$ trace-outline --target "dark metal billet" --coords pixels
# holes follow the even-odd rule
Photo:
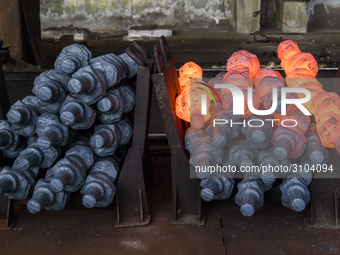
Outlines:
[[[90,137],[90,144],[95,154],[102,157],[112,155],[116,150],[119,145],[127,144],[132,136],[132,127],[126,120],[122,120],[118,122],[113,124],[107,124],[99,125],[95,126],[95,130],[94,134]]]
[[[313,124],[310,124],[309,128],[305,135],[307,140],[307,144],[304,152],[301,158],[300,159],[300,163],[303,164],[323,164],[328,162],[329,158],[329,153],[328,151],[322,144],[317,133],[316,127],[316,123],[311,123]]]
[[[206,129],[206,133],[211,137],[213,144],[217,147],[225,148],[224,147],[230,139],[231,140],[235,139],[239,134],[241,129],[241,125],[236,125],[230,126],[230,123],[229,125],[231,119],[228,115],[224,110],[224,109],[221,105],[217,106],[213,104],[211,104],[210,108],[211,118],[209,126]],[[219,119],[224,121],[228,121],[228,124],[224,123],[225,124],[220,124],[216,120],[214,124],[214,119]]]
[[[45,179],[40,179],[35,186],[32,197],[27,204],[27,208],[30,213],[35,214],[39,212],[43,209],[49,211],[59,211],[63,209],[69,200],[70,196],[70,193],[65,191],[55,192],[51,190],[50,183],[53,177],[53,170],[49,169],[46,174]]]
[[[8,122],[10,122],[12,128],[17,134],[28,137],[33,135],[35,133],[37,117],[38,118],[42,112],[42,111],[38,105],[38,98],[34,96],[28,96],[23,99],[18,101],[12,105],[6,116],[7,116]]]
[[[41,74],[36,78],[34,82],[34,86],[32,90],[33,94],[35,94],[39,100],[38,101],[40,108],[47,112],[55,113],[58,112],[67,94],[67,84],[70,79],[70,77],[58,73],[54,70],[49,70],[51,71],[46,71]]]
[[[82,145],[76,144],[65,153],[65,157],[57,162],[52,168],[54,176],[51,182],[51,190],[55,192],[59,192],[63,190],[70,192],[74,192],[78,190],[83,184],[86,178],[86,173],[91,167],[94,163],[96,159],[96,157],[90,147],[86,145]]]
[[[40,168],[32,168],[28,170],[24,171],[17,170],[6,166],[2,170],[0,173],[0,195],[6,195],[9,199],[22,200],[28,197],[32,193],[34,186],[37,182],[35,180],[40,172]]]
[[[238,167],[247,166],[252,166],[256,165],[257,154],[257,150],[250,148],[246,140],[242,138],[239,139],[232,142],[229,152],[229,156],[230,164]]]
[[[102,158],[98,159],[90,170],[85,182],[80,192],[84,195],[82,201],[84,206],[88,208],[99,207],[105,207],[109,206],[112,202],[116,191],[115,182],[117,178],[119,169],[117,163],[111,158]]]
[[[290,178],[285,178],[280,186],[281,194],[282,194],[281,199],[283,205],[288,208],[298,212],[305,210],[306,205],[311,202],[311,197],[308,188],[312,180],[312,172],[303,172],[298,173],[294,173],[294,177]]]
[[[292,160],[288,159],[279,159],[275,156],[274,149],[276,149],[272,146],[268,147],[270,148],[264,150],[260,150],[258,154],[257,161],[258,165],[260,165],[264,167],[267,167],[268,170],[261,174],[261,178],[263,183],[264,183],[264,190],[266,191],[270,190],[277,177],[276,178],[275,172],[269,170],[270,168],[285,166],[290,166]],[[284,176],[278,176],[281,177],[286,177]]]
[[[14,169],[22,171],[25,171],[33,167],[48,168],[52,166],[56,161],[59,157],[61,153],[61,148],[59,147],[53,147],[53,146],[47,149],[42,149],[35,143],[34,143],[30,145],[20,153],[20,155],[16,158],[12,167]]]
[[[86,46],[78,44],[74,44],[63,48],[61,52],[57,58],[54,64],[55,69],[59,72],[59,73],[67,75],[71,75],[76,71],[81,68],[88,65],[91,59],[92,54]]]
[[[5,156],[10,158],[14,158],[18,156],[22,150],[26,147],[26,143],[24,139],[15,132],[14,131],[11,127],[11,126],[8,122],[4,120],[0,120],[0,149],[4,155]]]
[[[295,128],[279,126],[274,132],[271,140],[271,144],[275,147],[274,151],[276,156],[280,159],[284,159],[290,157],[288,158],[296,159],[301,157],[303,153],[307,143],[307,141],[304,135],[298,128],[294,127]]]
[[[265,122],[265,117],[258,116],[254,115],[253,115],[249,118],[248,119],[248,123],[250,123],[250,121],[254,121],[253,126],[250,126],[249,124],[242,127],[241,131],[246,137],[248,145],[252,148],[257,149],[264,149],[268,148],[271,144],[271,138],[273,134],[273,129],[270,124],[266,121]],[[261,122],[259,123],[261,124],[257,123],[256,122]],[[259,125],[264,124],[261,126]]]
[[[75,132],[68,127],[60,122],[59,115],[50,113],[43,113],[37,120],[36,134],[38,135],[37,145],[41,148],[44,149],[50,148],[52,146],[64,146],[72,141],[74,137]]]
[[[101,56],[92,60],[90,65],[82,68],[73,74],[72,78],[68,84],[68,90],[73,94],[78,97],[84,102],[89,105],[93,104],[97,102],[106,95],[107,90],[118,84],[122,80],[131,76],[136,75],[137,69],[137,65],[128,55],[124,54],[117,56],[113,54],[106,54],[108,55]],[[126,61],[131,65],[127,66]]]
[[[97,102],[98,116],[99,120],[103,123],[108,124],[113,123],[119,121],[122,117],[123,113],[131,112],[135,104],[135,94],[126,82],[121,82],[118,86],[111,89],[107,92],[106,96]]]
[[[97,113],[95,108],[86,104],[77,98],[71,95],[68,95],[62,104],[60,111],[60,120],[64,125],[69,126],[73,129],[88,129],[92,126],[96,119]]]
[[[237,185],[238,189],[238,193],[236,194],[235,199],[236,204],[240,206],[240,210],[243,215],[247,217],[248,217],[252,216],[255,212],[255,210],[262,208],[264,201],[264,186],[261,179],[257,178],[245,178]]]
[[[185,145],[186,149],[191,153],[189,163],[193,166],[207,166],[217,164],[221,162],[223,153],[223,148],[217,147],[213,145],[212,140],[203,130],[199,129],[188,128],[185,133]],[[197,177],[201,179],[207,178],[210,172],[197,172]]]
[[[230,196],[232,192],[235,183],[233,179],[228,179],[224,177],[219,177],[221,178],[215,178],[203,179],[200,184],[202,188],[201,192],[201,196],[204,201],[221,200],[227,200]]]
[[[224,200],[228,199],[231,195],[234,187],[235,182],[233,178],[232,179],[233,175],[232,173],[213,173],[211,176],[214,178],[202,179],[202,180],[200,184],[202,188],[201,193],[201,198],[205,201],[212,201],[213,199],[218,200]],[[222,166],[226,166],[230,165],[227,149],[223,153],[223,155],[222,162],[220,163]]]

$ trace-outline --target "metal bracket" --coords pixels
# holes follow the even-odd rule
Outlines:
[[[11,230],[16,222],[16,221],[14,218],[14,213],[13,204],[12,200],[11,200],[4,196],[0,196],[0,230]]]
[[[152,176],[151,161],[149,151],[149,146],[147,140],[148,128],[149,124],[151,92],[150,79],[151,71],[149,67],[139,66],[137,74],[136,93],[136,99],[134,119],[134,126],[132,146],[129,150],[117,182],[117,191],[116,195],[117,211],[117,219],[115,227],[128,227],[146,225],[150,222],[151,217],[149,213],[145,188],[145,183],[144,176]]]
[[[184,138],[185,130],[188,125],[178,118],[175,112],[176,98],[180,91],[178,77],[174,60],[170,53],[166,38],[160,37],[160,44],[154,46],[154,59],[156,68],[158,73],[152,75],[152,79],[155,90],[167,137],[171,152],[172,176],[172,191],[174,215],[170,223],[177,224],[205,225],[205,218],[202,212],[202,206],[201,202],[199,181],[195,179],[190,179],[190,165],[188,159],[188,155],[184,147]]]
[[[310,187],[312,199],[311,204],[307,211],[307,216],[305,220],[305,226],[312,228],[340,228],[339,221],[339,202],[340,204],[339,195],[339,191],[340,179],[314,179]]]
[[[116,204],[117,208],[117,220],[114,227],[129,227],[136,226],[145,225],[149,224],[151,217],[149,213],[147,202],[147,198],[145,190],[144,178],[143,173],[143,164],[141,154],[141,148],[135,147],[131,147],[129,151],[117,182]]]

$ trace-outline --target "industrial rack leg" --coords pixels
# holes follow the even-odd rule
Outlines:
[[[173,217],[170,222],[174,224],[181,224],[204,225],[205,221],[205,217],[202,213],[202,206],[200,194],[200,186],[198,180],[190,178],[190,165],[188,159],[188,155],[184,147],[184,139],[185,129],[189,126],[178,118],[175,112],[175,100],[177,95],[179,95],[179,86],[178,77],[174,60],[170,53],[169,47],[165,38],[161,36],[159,45],[154,46],[154,62],[158,73],[152,75],[153,86],[154,86],[167,137],[171,152],[172,176],[172,189],[173,211]]]

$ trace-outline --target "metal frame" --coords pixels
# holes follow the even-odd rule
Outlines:
[[[306,226],[313,228],[340,228],[340,224],[339,220],[340,216],[340,179],[314,179],[310,186],[311,198],[311,203],[307,210],[307,216],[305,220]],[[330,154],[330,160],[329,164],[331,164],[335,167],[340,166],[340,158],[335,149],[329,150]],[[332,92],[340,93],[340,63],[338,69],[333,85]],[[336,171],[340,169],[335,169]]]
[[[127,48],[127,53],[140,65],[138,68],[136,86],[136,99],[134,117],[134,125],[132,146],[129,150],[116,184],[117,188],[116,198],[117,212],[117,219],[114,227],[129,227],[149,224],[151,217],[149,212],[145,187],[145,181],[152,182],[153,175],[151,165],[151,160],[148,141],[148,132],[150,115],[152,90],[151,81],[151,73],[153,69],[153,60],[149,58],[147,52],[139,43],[135,41],[132,48]]]
[[[173,211],[173,217],[170,223],[175,224],[181,224],[204,225],[205,221],[205,217],[202,213],[202,207],[199,181],[195,179],[190,179],[190,165],[188,159],[188,154],[184,147],[184,138],[185,130],[189,125],[178,118],[175,112],[176,96],[179,95],[180,88],[175,63],[165,38],[161,36],[159,45],[154,45],[154,62],[158,73],[152,75],[152,79],[158,101],[159,106],[167,136],[167,138],[171,152],[172,176],[172,189]]]

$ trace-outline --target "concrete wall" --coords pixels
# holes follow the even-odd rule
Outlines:
[[[286,33],[306,33],[308,30],[308,23],[307,6],[307,2],[287,1],[278,0],[276,8],[279,14],[280,19],[279,20],[280,24],[281,32]]]
[[[235,27],[234,16],[235,0],[41,0],[41,21],[42,29],[53,27],[59,27],[72,25],[76,27],[86,28],[92,31],[105,31],[127,29],[132,26],[156,24],[161,25],[207,27],[220,26],[232,29]]]
[[[249,8],[249,14],[254,12],[250,7],[258,0],[40,0],[41,6],[41,21],[42,29],[53,27],[59,27],[72,25],[75,27],[86,28],[92,31],[103,31],[124,30],[134,26],[157,24],[161,26],[166,25],[181,27],[194,27],[198,28],[207,27],[222,27],[230,31],[235,31],[236,9],[236,1],[244,2],[245,14]],[[312,0],[307,4],[308,27],[307,31],[319,31],[340,29],[340,23],[338,18],[340,10],[340,0]],[[262,0],[262,9],[265,5],[269,10],[271,5],[267,6],[267,0]],[[277,15],[273,9],[274,19]],[[247,29],[242,32],[249,32]],[[269,21],[274,24],[274,20]]]
[[[237,0],[236,5],[236,31],[239,33],[253,33],[260,30],[260,14],[255,17],[253,16],[254,12],[259,11],[261,8],[261,0],[251,0],[253,1],[245,0]]]
[[[340,12],[340,0],[311,0],[308,4],[307,10],[309,22],[308,27],[308,31],[333,30],[339,30],[340,28],[339,16]]]

